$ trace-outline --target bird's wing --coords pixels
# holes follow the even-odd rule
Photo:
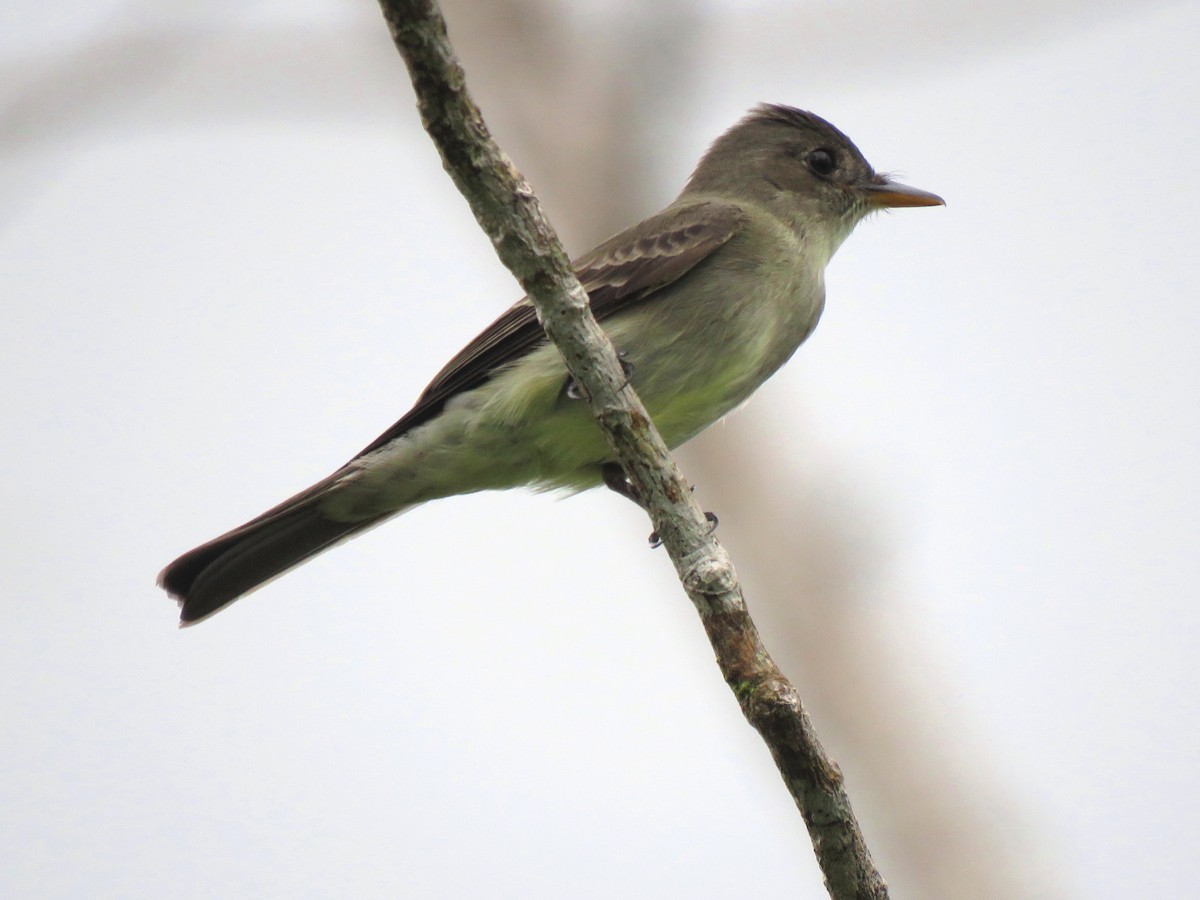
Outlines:
[[[159,576],[159,583],[181,602],[181,621],[186,624],[207,617],[238,597],[336,543],[376,523],[379,517],[356,522],[337,521],[324,515],[319,502],[346,475],[346,467],[244,525],[193,550],[171,563]],[[735,206],[704,204],[664,211],[634,231],[622,233],[575,262],[576,273],[587,291],[596,318],[603,320],[680,278],[732,237],[743,222],[743,213]],[[500,368],[516,360],[546,339],[532,307],[525,299],[504,314],[445,366],[421,395],[413,409],[357,456],[370,453],[438,414],[452,397],[486,382]]]
[[[573,263],[578,278],[588,294],[593,314],[600,322],[674,282],[728,241],[744,222],[745,214],[738,206],[709,202],[665,210],[633,229],[621,233]],[[438,414],[452,397],[485,383],[501,368],[513,362],[546,340],[532,305],[526,297],[503,314],[453,358],[433,379],[407,414],[365,448],[355,458],[371,453]]]

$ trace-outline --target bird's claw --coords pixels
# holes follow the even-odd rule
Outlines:
[[[568,376],[564,390],[565,397],[575,400],[585,399],[585,394],[573,377]],[[630,384],[635,367],[625,357],[624,352],[618,352],[618,358],[625,379],[620,386],[622,390]]]
[[[713,512],[705,512],[705,517],[710,526],[706,534],[713,534],[719,523],[719,519]],[[662,545],[662,541],[657,531],[653,531],[650,535],[648,539],[650,549],[656,549]]]

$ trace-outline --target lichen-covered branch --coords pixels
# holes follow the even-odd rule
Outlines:
[[[591,315],[586,295],[529,185],[494,141],[466,89],[464,74],[449,43],[443,18],[434,0],[379,0],[391,34],[409,70],[424,125],[437,146],[447,169],[502,259],[531,298],[548,337],[556,344],[577,384],[583,389],[615,455],[644,503],[687,592],[700,615],[722,671],[746,717],[764,739],[806,823],[832,898],[886,898],[888,888],[874,866],[843,787],[841,772],[823,750],[796,693],[767,652],[748,613],[734,568],[623,372],[614,349]]]

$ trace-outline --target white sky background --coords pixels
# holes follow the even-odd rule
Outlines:
[[[521,493],[454,499],[419,510],[294,572],[195,630],[175,631],[176,609],[152,584],[165,562],[328,473],[402,414],[440,364],[517,296],[419,129],[406,77],[372,3],[215,4],[185,13],[92,3],[88,16],[10,0],[0,18],[0,352],[4,361],[0,666],[0,894],[7,896],[823,896],[802,824],[758,740],[741,719],[664,554],[644,551],[645,517],[602,491],[563,502]],[[1195,283],[1200,11],[1194,4],[1093,7],[1095,19],[948,3],[884,23],[875,4],[816,5],[811,28],[777,27],[760,43],[777,7],[709,3],[716,30],[694,111],[676,113],[655,168],[670,175],[644,212],[668,201],[710,139],[759,99],[810,107],[846,130],[876,166],[948,198],[947,209],[902,211],[864,223],[832,263],[826,315],[814,338],[754,402],[772,411],[779,438],[834,461],[889,549],[877,594],[931,681],[950,685],[962,744],[979,749],[994,791],[1032,826],[1063,891],[1077,897],[1185,896],[1194,890],[1200,558],[1200,320]]]

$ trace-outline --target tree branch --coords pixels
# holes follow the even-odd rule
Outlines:
[[[721,670],[747,718],[764,739],[806,823],[830,895],[835,898],[886,898],[888,889],[873,864],[845,791],[839,768],[825,755],[797,694],[767,652],[748,613],[733,566],[623,372],[614,349],[591,314],[586,295],[529,185],[494,141],[466,89],[465,77],[449,43],[444,22],[435,0],[379,0],[392,36],[409,70],[423,124],[440,151],[444,165],[503,261],[529,295],[547,334],[560,351],[576,383],[582,388],[615,454],[643,502],[711,641]]]

